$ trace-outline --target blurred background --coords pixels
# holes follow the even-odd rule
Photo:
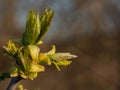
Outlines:
[[[25,28],[26,19],[28,11],[31,9],[41,12],[46,8],[49,7],[53,9],[55,13],[52,23],[48,32],[44,38],[44,45],[41,46],[41,52],[44,52],[50,50],[53,43],[57,48],[57,52],[72,52],[70,53],[75,54],[79,57],[73,60],[73,62],[69,67],[63,68],[61,72],[57,71],[54,66],[50,67],[46,67],[46,71],[44,73],[40,73],[37,79],[33,80],[34,81],[28,80],[23,80],[22,82],[24,86],[27,90],[33,90],[36,88],[40,88],[40,90],[120,90],[120,0],[0,0],[0,48],[2,51],[2,46],[6,44],[6,42],[10,39],[12,40],[21,38]],[[0,72],[8,71],[10,66],[12,66],[14,60],[10,58],[5,56],[0,52]],[[0,90],[6,90],[6,87],[11,79],[6,79],[0,86]]]

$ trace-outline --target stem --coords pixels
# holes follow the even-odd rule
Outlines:
[[[16,77],[12,78],[12,79],[9,84],[7,88],[7,90],[15,90],[18,84],[20,83],[21,79],[20,77]]]

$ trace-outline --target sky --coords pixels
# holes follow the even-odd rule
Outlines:
[[[107,11],[106,8],[105,4],[103,2],[105,1],[105,3],[113,5],[118,9],[120,10],[120,4],[119,6],[120,0],[91,0],[91,2],[83,1],[81,0],[81,2],[78,0],[81,4],[82,2],[82,8],[80,5],[76,10],[76,2],[77,0],[35,0],[16,0],[15,3],[14,12],[15,10],[15,20],[17,27],[17,28],[21,28],[22,32],[25,28],[25,26],[27,14],[30,9],[33,9],[37,11],[41,12],[47,7],[49,7],[53,9],[55,13],[52,23],[50,27],[49,34],[47,35],[47,39],[54,37],[57,34],[55,33],[59,33],[63,32],[64,33],[61,38],[61,39],[65,38],[69,38],[73,33],[74,35],[75,29],[80,29],[78,33],[81,32],[79,33],[87,34],[91,34],[94,30],[96,28],[95,26],[94,19],[98,17],[102,17],[101,21],[100,22],[101,29],[102,31],[102,28],[105,33],[110,32],[115,28],[115,25],[112,19],[109,14],[109,13],[105,12]],[[6,8],[2,5],[0,5],[0,23],[2,19],[2,13],[5,9]],[[84,4],[83,2],[85,2]],[[69,33],[68,31],[69,29]]]

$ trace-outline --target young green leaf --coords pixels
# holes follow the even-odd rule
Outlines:
[[[51,61],[48,55],[46,54],[48,53],[41,53],[39,56],[39,64],[45,65],[43,64],[47,65],[51,65]]]
[[[17,60],[17,64],[20,70],[24,72],[27,72],[29,70],[31,61],[29,57],[28,51],[27,53],[25,47],[21,47],[19,51],[18,52]]]
[[[52,55],[51,54],[51,59],[56,60],[67,60],[75,58],[77,58],[77,56],[75,55],[73,55],[69,53],[56,53]]]
[[[45,70],[44,66],[40,65],[35,62],[32,62],[30,66],[29,72],[43,72]]]
[[[52,46],[52,50],[51,50],[46,54],[50,55],[48,54],[54,54],[56,52],[56,48],[53,44]]]
[[[27,19],[26,25],[26,29],[24,34],[22,40],[23,45],[35,44],[36,41],[40,33],[41,28],[39,20],[39,16],[40,15],[36,14],[33,10],[29,12]]]
[[[72,63],[72,61],[67,61],[70,59],[76,58],[78,56],[74,55],[70,54],[71,53],[57,53],[53,54],[50,54],[48,55],[51,60],[51,64],[52,62],[56,67],[58,70],[59,71],[60,71],[60,67],[58,66],[66,66]]]
[[[38,73],[36,72],[28,72],[30,73],[26,73],[28,74],[26,75],[28,79],[31,79],[32,80],[38,76]]]
[[[34,60],[38,61],[39,51],[40,53],[40,48],[34,45],[28,45],[26,48],[27,52],[29,53],[32,60]]]
[[[44,13],[41,15],[40,15],[36,13],[32,10],[29,12],[27,19],[26,25],[26,29],[23,35],[22,40],[23,45],[27,46],[28,45],[32,44],[33,45],[37,45],[41,44],[41,39],[47,31],[53,16],[53,11],[50,9],[46,9]]]
[[[18,49],[15,45],[10,39],[7,44],[7,47],[5,46],[2,47],[4,48],[6,53],[7,53],[7,55],[14,57],[15,57],[18,50]]]
[[[41,30],[38,38],[36,42],[40,41],[44,35],[45,35],[48,30],[48,26],[49,27],[52,20],[54,14],[52,10],[49,8],[50,9],[46,9],[44,13],[41,15],[40,16],[39,21],[40,19],[41,29]]]
[[[56,67],[58,70],[59,71],[60,71],[60,67],[58,66],[66,66],[71,64],[72,62],[73,61],[64,60],[60,60],[54,61],[55,60],[51,61]]]

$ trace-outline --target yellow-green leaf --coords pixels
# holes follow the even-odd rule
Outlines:
[[[51,59],[56,60],[67,60],[75,58],[77,58],[77,56],[75,55],[73,55],[69,53],[56,53],[52,55],[51,58]]]
[[[40,28],[41,28],[39,19],[39,15],[37,14],[32,10],[31,10],[28,15],[26,25],[26,29],[24,34],[23,35],[22,41],[24,45],[35,44],[38,37],[40,33]]]
[[[11,56],[14,57],[16,54],[18,50],[18,49],[15,45],[10,39],[7,43],[7,47],[5,46],[2,47],[4,48],[6,53]]]
[[[56,52],[56,48],[53,44],[52,48],[53,49],[49,51],[48,54],[54,54]]]
[[[30,72],[27,74],[27,78],[31,79],[32,80],[37,77],[38,73],[36,72]]]
[[[32,62],[30,66],[29,72],[43,72],[45,70],[44,66],[38,64],[34,62]]]
[[[54,14],[52,9],[48,8],[47,8],[41,16],[40,14],[40,17],[39,21],[40,19],[41,29],[37,42],[40,40],[41,40],[41,38],[45,35],[48,30],[48,28],[52,20]]]
[[[72,62],[73,61],[63,60],[59,60],[55,61],[52,61],[52,62],[56,67],[58,70],[59,71],[60,71],[60,67],[58,66],[66,66],[71,64]]]
[[[41,53],[39,56],[39,64],[51,65],[51,61],[47,54],[48,53]]]
[[[40,53],[40,48],[34,45],[28,45],[27,48],[29,54],[30,52],[30,55],[32,59],[32,60],[36,60],[37,61],[36,59],[38,59],[39,51]]]

